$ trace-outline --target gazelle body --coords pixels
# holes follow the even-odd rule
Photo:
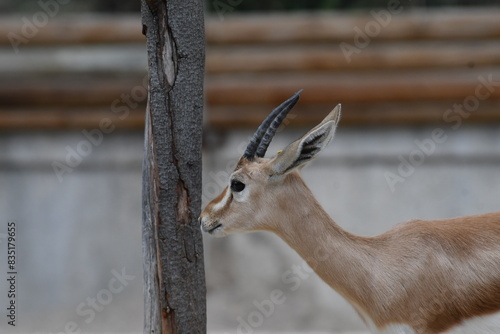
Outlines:
[[[372,237],[359,237],[346,232],[333,221],[316,200],[301,178],[299,170],[322,150],[332,138],[340,116],[340,105],[335,108],[319,125],[271,159],[262,158],[276,129],[298,99],[298,93],[274,111],[259,128],[230,178],[228,185],[219,196],[207,205],[200,217],[202,230],[218,237],[233,233],[262,230],[274,232],[293,248],[325,282],[351,303],[373,333],[388,334],[489,334],[500,333],[500,212],[444,220],[430,221],[416,220],[401,224],[380,235]]]

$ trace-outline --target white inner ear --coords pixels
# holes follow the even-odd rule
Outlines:
[[[275,176],[284,175],[296,168],[303,167],[303,165],[312,160],[329,142],[333,136],[335,127],[335,122],[331,121],[328,121],[312,130],[303,137],[290,145],[273,160],[273,171],[275,172]]]
[[[321,142],[320,146],[321,146],[320,150],[321,150],[329,144],[333,137],[335,133],[336,129],[336,122],[332,121],[328,121],[319,128],[318,131],[322,131],[323,134],[326,135],[325,139]]]
[[[334,124],[331,120],[317,129],[313,131],[302,140],[299,146],[299,154],[295,164],[298,165],[304,162],[311,160],[330,142],[333,137],[335,130]]]

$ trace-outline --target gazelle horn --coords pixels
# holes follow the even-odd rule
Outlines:
[[[290,98],[284,102],[271,112],[268,116],[262,123],[252,137],[242,157],[248,160],[253,160],[254,156],[260,157],[264,157],[267,149],[278,128],[289,112],[299,100],[302,90],[300,90]]]

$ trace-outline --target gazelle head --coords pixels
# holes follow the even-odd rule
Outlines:
[[[199,218],[202,230],[220,238],[228,234],[250,231],[263,230],[274,231],[285,212],[290,205],[301,205],[301,198],[305,186],[300,176],[299,171],[305,164],[315,158],[320,151],[329,143],[333,136],[341,113],[341,108],[340,104],[335,107],[325,119],[301,138],[291,144],[272,158],[264,158],[267,149],[278,127],[299,99],[300,91],[273,110],[258,128],[228,181],[228,185],[219,196],[212,200],[205,208]]]

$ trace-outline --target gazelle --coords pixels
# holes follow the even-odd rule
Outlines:
[[[315,271],[326,283],[350,302],[373,333],[396,334],[470,334],[479,333],[500,334],[500,212],[432,221],[416,220],[401,224],[380,235],[372,237],[360,237],[345,231],[332,220],[317,201],[300,176],[299,170],[315,157],[332,140],[342,109],[338,104],[322,122],[271,159],[263,158],[268,146],[279,125],[299,99],[300,91],[273,111],[258,128],[221,194],[207,205],[200,216],[201,230],[218,237],[233,233],[262,230],[274,232],[292,247]]]

